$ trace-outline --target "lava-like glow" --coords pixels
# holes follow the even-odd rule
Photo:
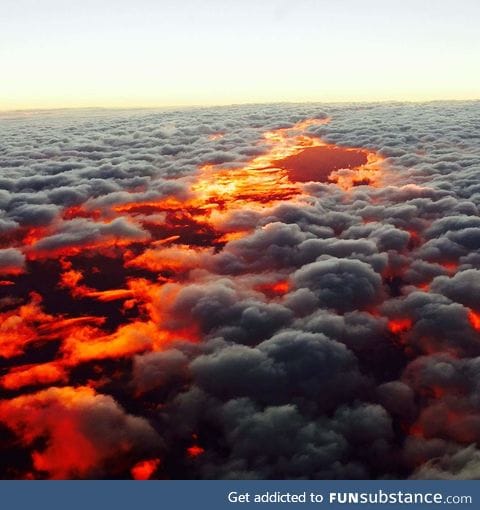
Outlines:
[[[41,364],[15,367],[0,379],[0,385],[4,388],[10,390],[17,390],[26,386],[42,386],[60,382],[66,382],[68,379],[66,372],[58,362],[50,362]]]
[[[97,397],[92,389],[84,387],[80,388],[66,387],[62,388],[52,388],[36,393],[22,396],[0,403],[0,420],[16,431],[22,443],[29,446],[42,437],[48,437],[47,447],[41,450],[34,447],[32,458],[34,468],[41,472],[47,472],[51,478],[62,478],[80,476],[85,473],[94,465],[98,464],[103,457],[103,453],[83,431],[79,421],[81,410],[96,403],[97,398],[103,399],[105,397]]]
[[[264,140],[271,147],[267,153],[255,158],[245,166],[239,169],[220,170],[210,165],[202,166],[198,181],[191,188],[205,204],[210,204],[212,208],[222,209],[228,206],[228,210],[237,209],[248,204],[249,208],[256,206],[274,205],[278,201],[290,199],[302,193],[299,183],[311,181],[335,182],[343,187],[347,186],[347,180],[331,175],[334,170],[355,168],[356,177],[351,182],[359,183],[368,177],[366,184],[371,184],[375,181],[374,177],[378,172],[381,159],[378,155],[367,151],[350,148],[343,148],[328,144],[316,137],[307,135],[302,132],[309,127],[328,123],[330,119],[310,119],[298,123],[288,129],[280,129],[264,133]]]
[[[438,264],[442,266],[442,267],[450,273],[452,273],[452,274],[456,272],[459,266],[459,263],[456,261],[445,261]]]
[[[304,130],[313,126],[328,123],[330,119],[309,119],[296,124],[291,128],[283,128],[264,133],[264,143],[269,148],[264,154],[256,157],[240,168],[224,168],[209,164],[200,167],[198,175],[190,187],[192,195],[187,201],[170,197],[163,200],[119,205],[114,207],[115,213],[131,216],[136,222],[142,223],[152,235],[151,244],[174,238],[179,243],[190,245],[201,245],[223,243],[242,234],[224,227],[227,218],[247,208],[251,211],[263,211],[282,202],[303,199],[302,183],[309,180],[336,183],[345,189],[362,184],[374,185],[379,181],[381,157],[374,153],[361,149],[343,148],[327,144],[317,137],[305,134]],[[301,172],[296,162],[301,161]]]
[[[409,330],[412,326],[412,320],[409,318],[401,318],[397,319],[393,319],[389,321],[388,326],[389,330],[393,333],[395,334],[399,334]]]
[[[197,445],[193,445],[187,448],[187,453],[189,457],[194,458],[199,456],[203,454],[205,450],[201,447]]]
[[[478,313],[472,310],[469,310],[468,314],[468,318],[473,329],[480,332],[480,313]]]
[[[160,464],[160,459],[150,459],[144,460],[139,462],[132,467],[131,472],[132,478],[136,480],[149,480],[158,468]]]
[[[169,246],[146,250],[140,255],[130,260],[126,264],[127,267],[135,267],[144,268],[154,272],[167,272],[177,273],[190,270],[197,267],[201,267],[204,257],[212,255],[213,252],[211,248],[191,247],[187,245],[177,245],[175,246]]]
[[[51,227],[33,227],[22,233],[21,242],[30,261],[59,257],[62,269],[58,276],[58,287],[68,290],[73,299],[83,302],[87,300],[108,303],[114,301],[123,302],[122,310],[133,310],[135,306],[143,313],[129,323],[119,324],[115,331],[107,332],[102,327],[106,318],[102,315],[85,314],[81,317],[52,316],[43,312],[39,296],[30,304],[4,314],[0,330],[0,340],[4,356],[13,356],[22,353],[26,345],[39,339],[62,339],[62,358],[67,366],[90,360],[132,355],[145,350],[158,349],[171,339],[180,338],[198,342],[200,332],[195,324],[172,327],[172,304],[181,288],[176,282],[186,277],[189,271],[202,268],[217,248],[246,234],[241,227],[228,227],[228,218],[245,209],[261,212],[285,201],[304,199],[302,183],[309,179],[336,182],[344,188],[351,177],[329,175],[342,169],[355,172],[360,181],[368,173],[368,185],[374,182],[373,174],[378,173],[379,157],[362,149],[342,148],[326,144],[320,138],[304,133],[307,128],[327,123],[331,119],[308,119],[292,126],[264,133],[263,142],[268,149],[240,168],[226,169],[212,165],[202,165],[190,188],[192,196],[183,200],[171,197],[158,201],[117,205],[110,211],[78,205],[66,208],[62,214],[62,221],[94,221],[101,226],[88,238],[83,239],[74,234],[62,237]],[[87,261],[95,252],[116,263],[119,271],[147,270],[156,274],[161,286],[136,278],[126,278],[123,288],[96,288],[86,283],[86,279],[99,280]],[[12,387],[35,381],[61,380],[64,375],[48,364],[39,369],[24,369],[20,372],[9,374],[4,383]],[[268,297],[280,296],[289,290],[288,281],[278,281],[258,287]],[[121,215],[127,219],[121,226],[129,235],[116,234],[118,225],[111,215]],[[162,306],[152,306],[152,296],[156,293],[162,294]],[[175,286],[162,288],[162,282],[173,282]],[[149,235],[141,234],[141,226]]]
[[[32,294],[30,302],[19,307],[19,308],[0,314],[0,352],[4,358],[10,358],[22,354],[27,346],[29,344],[38,340],[40,335],[38,330],[39,326],[51,324],[54,320],[54,317],[43,312],[41,308],[41,297],[36,294]]]
[[[257,286],[256,289],[270,297],[276,296],[280,296],[289,292],[290,288],[290,283],[286,280],[282,280],[269,283],[264,283]]]
[[[31,468],[37,476],[53,478],[84,477],[112,456],[114,447],[102,447],[88,432],[88,424],[82,423],[80,415],[96,405],[111,406],[111,401],[96,393],[96,388],[104,382],[104,369],[118,376],[109,364],[126,362],[139,354],[168,350],[177,340],[193,346],[204,336],[204,325],[188,307],[189,296],[198,292],[196,284],[208,282],[210,266],[225,246],[242,239],[254,227],[231,220],[246,211],[253,215],[266,215],[281,203],[308,203],[305,183],[311,181],[336,185],[345,190],[361,184],[376,185],[380,178],[381,158],[368,150],[333,146],[306,132],[309,128],[327,123],[330,119],[308,119],[292,126],[263,133],[264,153],[233,169],[206,163],[198,168],[198,174],[178,179],[189,188],[189,196],[143,201],[129,201],[101,207],[87,203],[66,207],[50,225],[43,227],[20,228],[2,243],[23,251],[27,261],[25,269],[3,269],[6,276],[0,283],[8,291],[22,277],[31,277],[30,283],[35,290],[27,300],[21,294],[2,303],[0,314],[0,345],[2,358],[14,361],[1,374],[0,387],[18,396],[0,403],[0,421],[18,435],[19,443],[31,452]],[[251,271],[250,279],[235,278],[228,291],[250,294],[266,304],[271,301],[276,307],[292,289],[289,276]],[[135,459],[124,469],[135,479],[153,478],[161,465],[159,458]],[[195,439],[185,452],[192,460],[205,452]],[[389,325],[393,333],[401,332],[411,326],[403,321]],[[125,439],[119,449],[128,453],[131,444]],[[214,133],[208,139],[217,141],[224,133]],[[71,384],[74,377],[83,381],[80,386]]]
[[[20,274],[23,273],[23,268],[21,268],[13,266],[9,267],[10,266],[5,266],[0,268],[0,275],[11,276],[15,276]],[[4,282],[7,280],[1,280]],[[2,285],[1,281],[0,285]]]

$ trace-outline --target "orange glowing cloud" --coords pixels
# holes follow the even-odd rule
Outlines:
[[[129,295],[134,296],[133,300],[139,302],[146,313],[150,317],[120,325],[113,333],[107,334],[97,327],[103,323],[103,318],[92,321],[90,317],[71,325],[68,329],[63,328],[63,340],[61,350],[66,364],[73,365],[93,360],[124,357],[128,357],[141,352],[164,349],[172,341],[181,339],[195,342],[199,340],[198,326],[193,323],[185,324],[184,318],[176,319],[172,311],[172,307],[178,294],[182,289],[182,285],[174,284],[156,285],[141,279],[132,279],[129,283]],[[65,319],[63,323],[67,322],[67,326],[69,320]]]
[[[59,382],[66,382],[68,379],[66,372],[59,362],[49,362],[44,364],[22,366],[11,369],[7,374],[0,378],[0,385],[4,388],[10,390],[17,390],[23,387],[33,385],[50,385]]]
[[[39,337],[38,333],[38,329],[41,325],[53,323],[54,317],[43,312],[40,305],[42,299],[38,294],[32,293],[30,302],[12,311],[5,312],[0,314],[0,350],[3,357],[8,358],[21,354],[29,343],[36,341]]]
[[[202,266],[206,256],[213,255],[213,248],[204,248],[190,247],[187,245],[175,245],[177,246],[161,247],[158,249],[147,249],[140,255],[126,263],[126,267],[135,267],[147,269],[153,272],[165,272],[163,271],[174,272],[177,276],[180,271],[187,271]]]
[[[68,364],[75,365],[86,361],[131,356],[138,353],[153,349],[155,345],[162,343],[162,337],[155,324],[151,322],[136,322],[120,326],[113,334],[107,335],[97,328],[88,326],[76,328],[65,338],[62,347],[62,352]]]
[[[75,289],[80,281],[84,278],[81,272],[71,269],[61,274],[61,278],[60,282],[61,286],[68,288]]]
[[[35,238],[29,240],[28,247],[26,254],[28,259],[35,260],[46,258],[68,258],[92,250],[99,252],[112,253],[115,257],[115,250],[119,250],[134,243],[145,242],[150,239],[150,234],[139,227],[133,220],[121,217],[110,220],[106,218],[96,221],[89,221],[82,218],[78,218],[57,224],[58,231],[52,226],[49,231],[38,232]]]

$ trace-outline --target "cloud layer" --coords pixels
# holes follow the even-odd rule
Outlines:
[[[480,470],[479,432],[480,331],[479,102],[452,103],[339,105],[264,105],[170,111],[77,111],[10,116],[0,119],[2,137],[0,191],[0,383],[4,397],[0,405],[0,426],[4,438],[0,471],[3,478],[478,478]],[[309,160],[308,178],[295,178],[282,163],[313,147],[323,158],[351,151],[344,163]]]

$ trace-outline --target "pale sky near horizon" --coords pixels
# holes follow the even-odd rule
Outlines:
[[[2,0],[0,6],[0,110],[31,108],[173,106],[289,101],[348,101],[480,99],[480,39],[478,31],[480,0],[262,0],[156,0]]]

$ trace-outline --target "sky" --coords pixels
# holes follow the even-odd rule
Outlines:
[[[208,105],[263,102],[424,100],[480,98],[480,80],[478,22],[480,18],[480,2],[476,0],[406,0],[399,2],[380,0],[265,0],[261,1],[179,0],[82,0],[2,0],[0,7],[0,110],[78,107],[130,107]]]

